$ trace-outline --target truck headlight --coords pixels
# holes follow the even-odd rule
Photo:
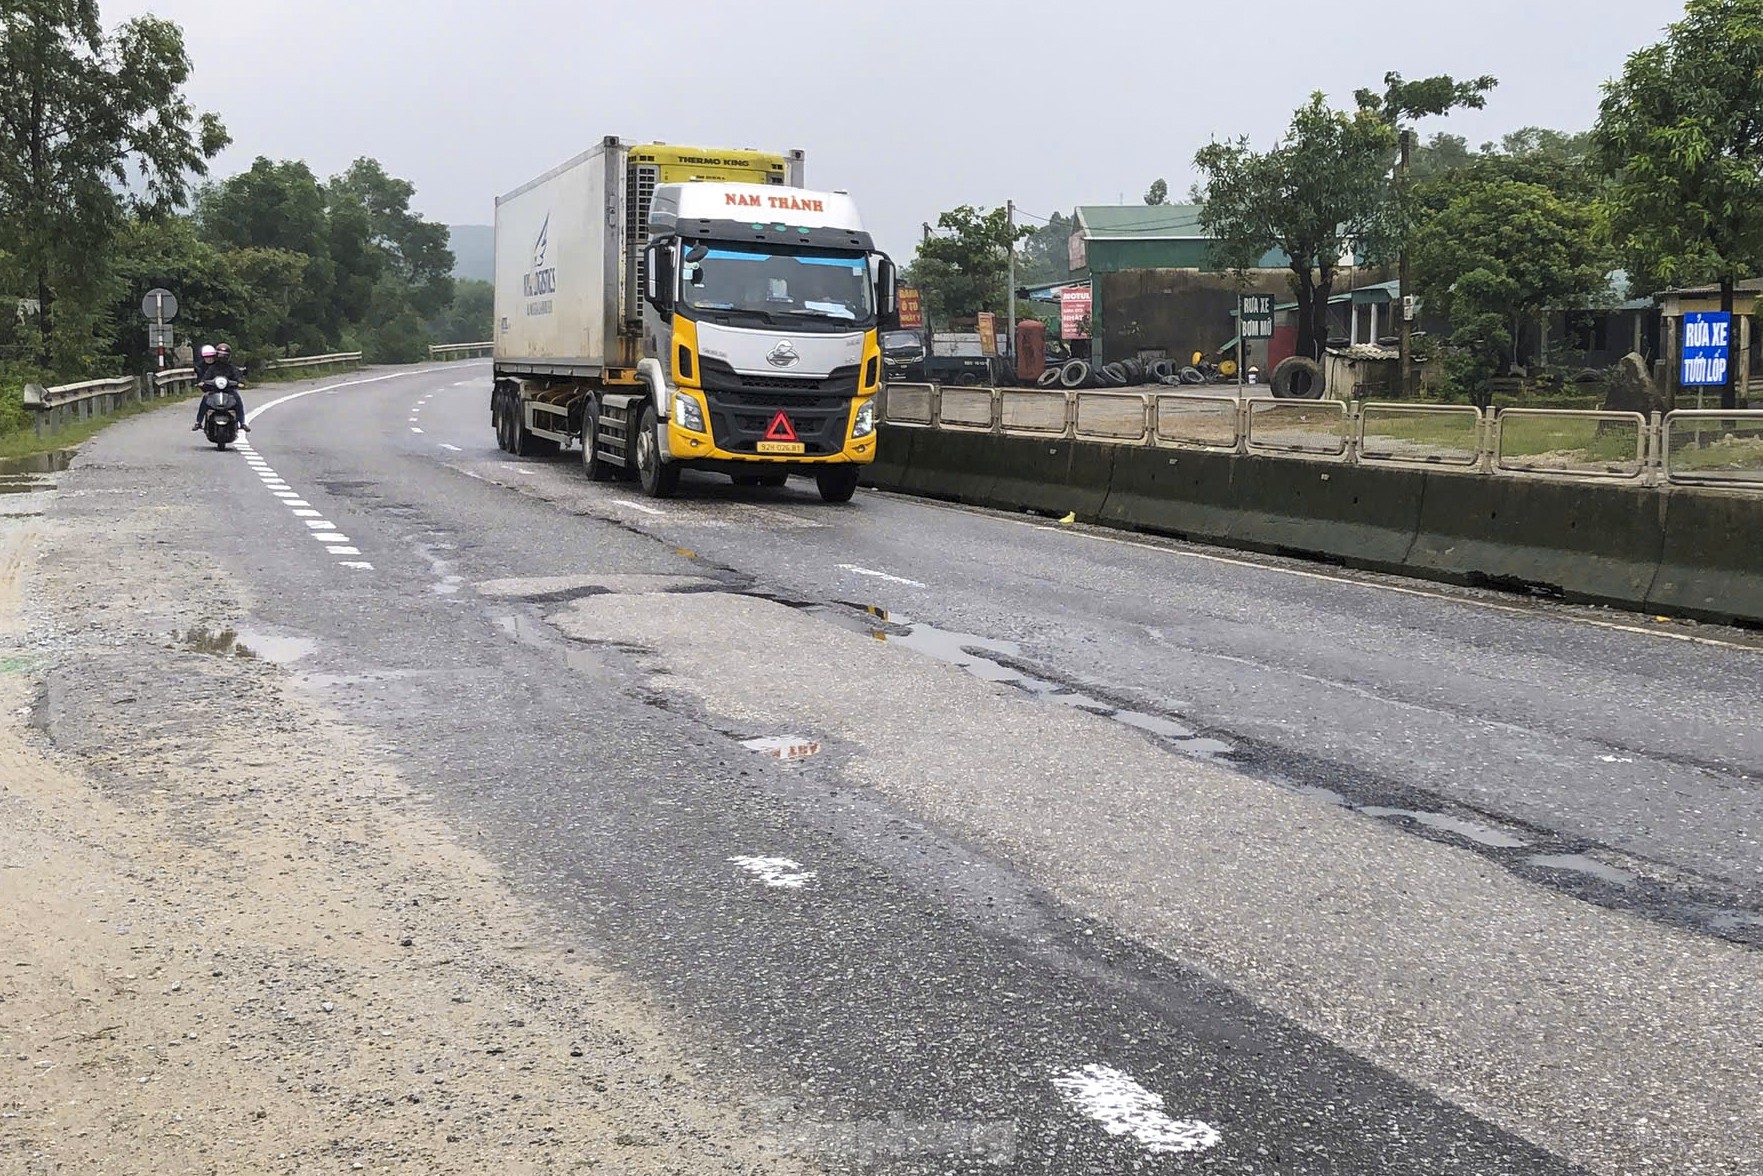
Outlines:
[[[875,401],[871,399],[861,404],[856,413],[851,436],[855,439],[865,438],[875,433]]]
[[[706,431],[702,406],[692,397],[677,393],[674,397],[674,421],[680,428],[693,432],[702,433]]]

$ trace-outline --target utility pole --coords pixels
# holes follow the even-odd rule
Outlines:
[[[1008,250],[1008,264],[1007,339],[1006,354],[1014,361],[1015,355],[1016,308],[1016,273],[1014,205],[1013,200],[1007,202]]]
[[[1412,334],[1413,326],[1408,313],[1408,297],[1411,292],[1411,277],[1406,226],[1408,184],[1411,155],[1412,131],[1405,129],[1400,132],[1399,185],[1404,217],[1403,236],[1399,253],[1399,284],[1398,297],[1394,304],[1399,315],[1399,375],[1402,398],[1409,398],[1414,394],[1412,351]]]

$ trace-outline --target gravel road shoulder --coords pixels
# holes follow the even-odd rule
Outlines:
[[[573,952],[542,911],[517,900],[485,859],[428,814],[423,798],[359,733],[291,689],[285,671],[240,649],[230,629],[251,603],[211,557],[179,544],[181,511],[112,492],[43,518],[0,522],[0,1112],[0,1169],[29,1173],[416,1171],[427,1173],[783,1173],[803,1170],[738,1113],[738,1078],[706,1069],[638,992]]]

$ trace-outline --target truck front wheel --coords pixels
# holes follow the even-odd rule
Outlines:
[[[817,472],[816,478],[818,489],[823,500],[829,503],[845,503],[851,500],[858,485],[861,471],[859,466],[852,465],[842,465],[828,468]]]
[[[656,413],[653,404],[645,404],[641,410],[635,441],[635,451],[638,479],[645,496],[657,499],[671,498],[677,493],[680,477],[680,467],[661,462]]]

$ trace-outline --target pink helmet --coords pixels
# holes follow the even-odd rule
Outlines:
[[[206,360],[210,360],[216,357],[217,353],[216,348],[212,345],[204,345],[201,349],[201,357]]]

